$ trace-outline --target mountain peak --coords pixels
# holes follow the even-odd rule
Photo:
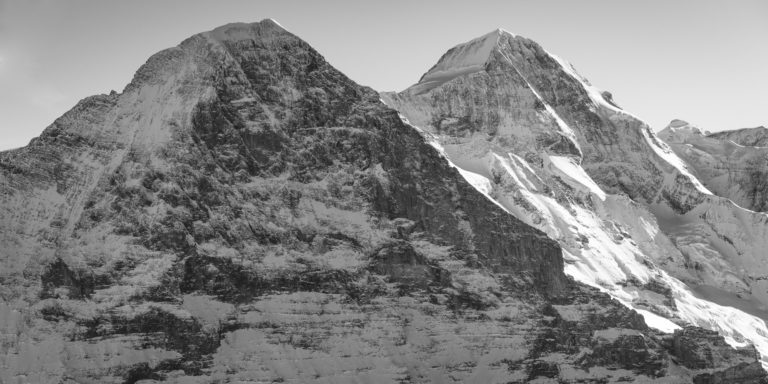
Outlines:
[[[672,119],[668,125],[670,127],[674,127],[674,128],[686,126],[691,125],[688,122],[680,119]]]
[[[689,138],[693,136],[702,136],[706,134],[699,128],[681,119],[673,119],[665,128],[658,133],[658,136],[669,143],[680,143],[684,142]]]
[[[279,34],[288,32],[280,23],[273,19],[267,18],[258,22],[248,23],[240,22],[225,24],[203,34],[220,41],[234,41],[253,38],[254,34],[262,35],[269,34]]]
[[[456,46],[447,51],[431,69],[423,75],[417,84],[412,87],[416,94],[426,92],[447,82],[457,77],[479,71],[483,69],[488,61],[493,50],[498,48],[499,42],[502,36],[516,37],[517,36],[501,28],[498,28],[486,34]]]

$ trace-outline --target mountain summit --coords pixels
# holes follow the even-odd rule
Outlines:
[[[423,128],[443,132],[453,140],[438,141],[407,122],[373,90],[358,85],[334,68],[308,44],[270,20],[249,24],[232,24],[194,36],[151,57],[121,94],[97,95],[81,101],[24,148],[0,153],[0,331],[0,383],[160,383],[283,382],[305,383],[530,382],[762,382],[766,377],[755,348],[743,341],[736,349],[733,328],[720,329],[726,337],[691,325],[699,320],[688,307],[664,318],[665,311],[694,302],[679,301],[680,284],[641,256],[592,264],[605,268],[575,282],[573,271],[589,272],[587,250],[604,246],[617,250],[665,245],[664,238],[636,238],[630,223],[657,232],[652,215],[625,196],[613,197],[620,184],[637,197],[677,185],[680,192],[664,199],[683,212],[701,199],[691,180],[674,181],[676,166],[664,167],[657,180],[666,182],[637,192],[637,180],[623,175],[620,161],[610,162],[615,178],[589,179],[598,154],[572,125],[586,116],[580,101],[588,100],[590,93],[568,94],[582,82],[551,83],[555,98],[542,87],[546,78],[534,76],[557,64],[552,58],[526,65],[513,54],[517,75],[501,62],[487,64],[483,72],[463,74],[428,91],[439,103],[451,87],[486,81],[492,93],[478,99],[477,115],[432,114]],[[593,232],[567,215],[581,213],[606,219]],[[520,154],[487,151],[489,146],[511,152],[515,132],[529,148]],[[553,236],[549,222],[566,223],[582,233]],[[748,338],[759,328],[752,323],[736,323]],[[544,55],[526,40],[520,55]],[[717,323],[725,312],[714,306],[703,306]],[[625,271],[624,290],[617,290],[616,270]],[[471,149],[484,149],[484,161],[475,161]],[[534,192],[511,195],[517,183]],[[595,129],[612,116],[589,120]],[[604,271],[606,289],[593,277]],[[630,299],[633,288],[647,303]],[[610,222],[625,206],[632,210]],[[487,139],[492,127],[498,139]]]
[[[498,51],[500,42],[504,36],[514,37],[515,36],[500,28],[487,34],[455,47],[444,54],[437,63],[426,73],[421,78],[418,83],[411,88],[414,93],[421,93],[426,92],[447,82],[457,77],[483,70],[491,58],[494,51]]]
[[[652,327],[668,332],[692,323],[721,332],[733,346],[754,342],[763,354],[768,353],[764,310],[768,299],[762,292],[765,275],[764,247],[768,246],[768,222],[763,214],[742,209],[729,200],[729,196],[697,176],[697,168],[682,159],[647,124],[615,104],[610,94],[593,86],[569,64],[529,39],[504,33],[490,34],[450,49],[419,83],[399,93],[382,92],[382,98],[422,131],[461,171],[465,178],[513,215],[548,234],[563,247],[566,273],[582,282],[598,288],[641,313]],[[446,71],[460,57],[486,56],[491,59],[437,83],[424,80]],[[665,133],[701,135],[700,130],[676,120]]]

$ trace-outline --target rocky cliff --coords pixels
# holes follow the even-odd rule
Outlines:
[[[665,335],[649,328],[638,314],[611,297],[565,276],[562,248],[541,231],[512,216],[463,178],[460,171],[372,91],[356,84],[328,64],[313,48],[269,19],[255,24],[232,24],[194,36],[150,58],[122,93],[86,98],[23,149],[0,153],[0,277],[1,381],[5,383],[68,383],[373,382],[574,382],[595,381],[722,382],[725,377],[748,383],[766,380],[754,348],[733,349],[719,336],[694,329],[684,334]]]

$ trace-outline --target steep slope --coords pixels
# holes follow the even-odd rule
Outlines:
[[[721,332],[734,346],[753,341],[764,355],[768,355],[768,330],[765,325],[766,299],[764,250],[768,245],[768,216],[739,208],[730,201],[711,194],[667,145],[660,141],[645,123],[619,107],[610,94],[594,87],[566,62],[547,52],[531,40],[499,30],[449,50],[422,79],[429,79],[436,70],[447,74],[452,63],[463,63],[467,47],[493,45],[482,63],[432,88],[417,84],[399,93],[382,93],[382,98],[414,125],[420,127],[476,187],[520,219],[554,237],[564,249],[567,274],[608,293],[643,314],[648,323],[668,333],[685,324],[695,324]],[[480,62],[473,54],[470,63]]]
[[[639,381],[678,382],[735,379],[748,384],[766,379],[754,348],[732,349],[720,336],[692,327],[664,336],[647,327],[639,315],[592,288],[574,282],[563,273],[562,249],[542,232],[508,214],[462,178],[460,172],[369,88],[360,87],[328,64],[316,51],[269,19],[255,24],[231,24],[193,37],[150,58],[122,93],[86,98],[23,149],[0,153],[0,270],[2,346],[0,350],[0,381],[9,383],[296,382],[412,382]]]
[[[718,195],[729,198],[741,206],[756,211],[768,211],[768,146],[754,146],[765,142],[768,138],[768,134],[761,132],[768,130],[755,128],[706,135],[699,129],[681,120],[673,120],[659,135],[693,170],[697,177],[711,190]]]

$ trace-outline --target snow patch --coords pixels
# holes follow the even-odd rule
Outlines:
[[[418,83],[410,88],[416,94],[424,93],[458,77],[483,70],[492,50],[497,46],[497,41],[504,31],[499,29],[453,48],[440,59],[438,63],[425,74],[422,77]]]
[[[573,181],[578,185],[586,188],[590,192],[594,193],[599,199],[604,201],[606,198],[606,194],[576,162],[574,158],[562,156],[550,155],[546,157],[556,169],[561,176]]]
[[[668,319],[660,316],[647,310],[639,309],[634,309],[643,316],[645,321],[648,326],[659,330],[666,333],[672,333],[676,330],[681,328],[681,327]]]

